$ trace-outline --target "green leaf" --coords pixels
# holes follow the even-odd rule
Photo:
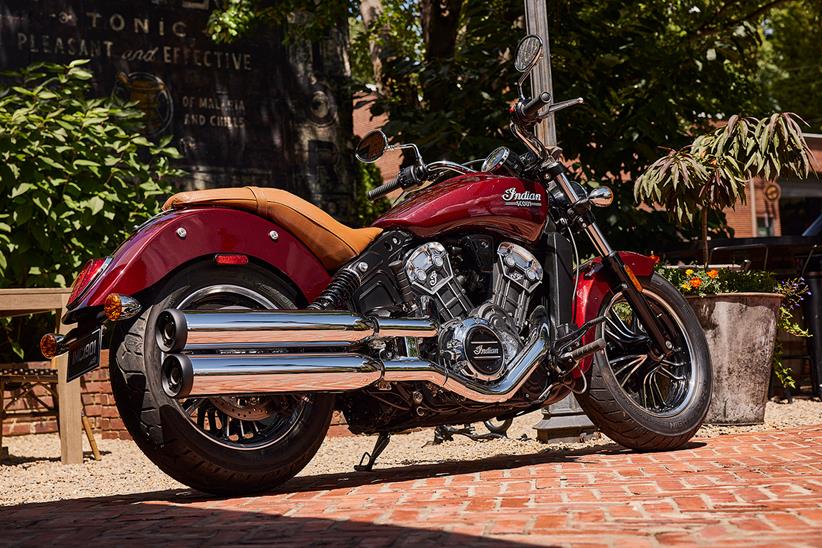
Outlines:
[[[35,185],[28,183],[23,183],[13,188],[11,196],[12,200],[13,199],[26,193],[31,190],[36,189]]]

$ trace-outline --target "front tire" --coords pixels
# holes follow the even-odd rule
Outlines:
[[[167,396],[162,387],[161,369],[162,355],[153,335],[158,314],[168,308],[296,308],[296,295],[287,284],[269,272],[254,265],[228,266],[201,263],[190,266],[174,275],[148,296],[145,310],[133,320],[116,324],[110,347],[110,371],[112,387],[119,412],[127,429],[139,447],[156,465],[173,478],[198,490],[220,495],[247,494],[271,489],[290,479],[310,461],[323,441],[333,413],[334,397],[327,394],[295,395],[246,398],[202,398],[180,401]]]
[[[587,377],[589,389],[576,398],[589,417],[609,438],[628,448],[641,451],[671,450],[681,447],[690,440],[700,427],[707,413],[711,398],[712,382],[710,357],[704,333],[690,306],[677,289],[659,275],[655,273],[651,278],[642,281],[644,294],[652,309],[659,319],[667,338],[673,342],[675,351],[666,359],[657,361],[648,353],[648,337],[622,295],[618,293],[605,300],[601,312],[609,318],[597,328],[597,337],[605,337],[607,344],[605,352],[596,353]]]

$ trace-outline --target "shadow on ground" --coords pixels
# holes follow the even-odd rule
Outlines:
[[[509,469],[515,469],[536,464],[556,464],[574,462],[581,457],[592,455],[613,455],[630,453],[632,451],[614,443],[569,450],[547,450],[527,455],[501,455],[475,460],[450,460],[446,462],[430,464],[420,464],[382,468],[378,467],[371,472],[359,472],[324,474],[296,477],[285,484],[274,493],[291,493],[343,488],[351,488],[362,485],[384,483],[398,481],[410,481],[434,477]],[[681,450],[693,449],[705,446],[704,442],[692,442],[683,446]]]
[[[412,527],[373,523],[368,520],[354,521],[308,517],[287,517],[276,512],[242,511],[242,505],[254,506],[256,500],[264,507],[265,499],[238,499],[236,508],[228,509],[203,508],[190,505],[196,498],[183,491],[165,491],[132,496],[91,498],[24,505],[2,509],[0,513],[0,543],[4,546],[68,546],[87,545],[110,546],[151,545],[191,546],[225,546],[248,545],[281,546],[472,546],[517,547],[525,545],[516,542],[424,528],[425,522]],[[149,498],[170,500],[176,504],[149,502]],[[477,524],[477,536],[482,532],[482,524]]]

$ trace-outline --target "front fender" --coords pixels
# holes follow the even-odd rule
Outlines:
[[[81,309],[101,306],[109,293],[117,293],[132,296],[150,287],[184,264],[200,258],[210,258],[219,253],[243,254],[259,263],[270,266],[292,282],[309,303],[329,284],[330,276],[315,255],[301,242],[285,229],[267,220],[247,212],[233,209],[208,207],[172,211],[154,218],[143,225],[115,251],[111,262],[103,273],[65,315],[64,321],[68,323],[76,321],[76,313]],[[277,233],[276,240],[271,235],[272,230]]]
[[[601,258],[597,257],[583,264],[578,270],[579,280],[574,307],[574,320],[578,327],[586,322],[599,316],[602,307],[606,298],[609,297],[616,282],[612,278],[608,271],[603,266]],[[623,262],[632,269],[634,273],[640,280],[652,276],[656,262],[654,258],[633,252],[617,252]],[[592,357],[587,357],[582,360],[575,371],[575,376],[579,376],[590,368]],[[593,342],[595,333],[592,328],[582,339],[584,344]]]

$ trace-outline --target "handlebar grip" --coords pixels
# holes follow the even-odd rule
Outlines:
[[[539,111],[542,107],[551,103],[551,94],[548,92],[543,92],[526,103],[522,107],[522,113],[523,117],[530,119],[534,118],[538,115]]]
[[[378,198],[395,190],[401,187],[400,177],[396,178],[383,184],[367,192],[367,197],[372,200]]]

